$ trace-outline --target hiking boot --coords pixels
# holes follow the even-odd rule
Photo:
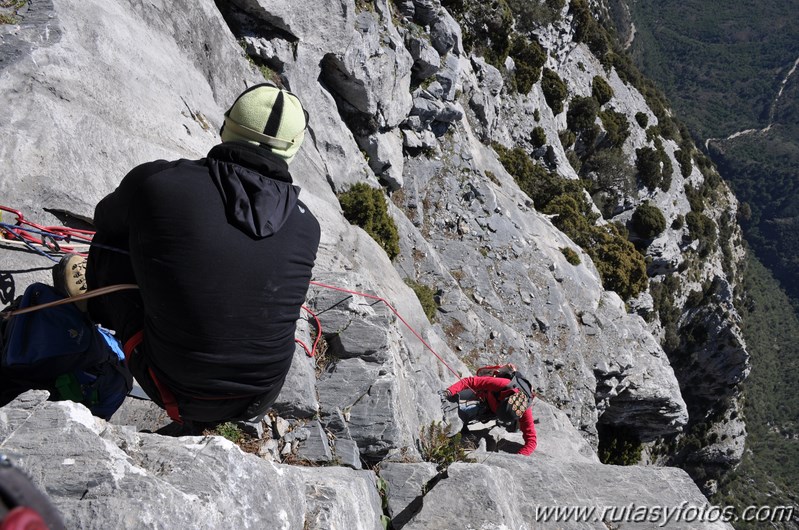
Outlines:
[[[86,273],[86,265],[87,261],[86,257],[76,254],[66,254],[52,270],[53,282],[54,288],[60,293],[67,297],[73,297],[87,292]],[[83,300],[74,303],[84,313],[87,309],[87,301]]]

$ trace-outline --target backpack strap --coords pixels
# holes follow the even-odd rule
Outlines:
[[[152,368],[148,366],[147,368],[149,376],[159,393],[165,409],[171,419],[177,423],[182,424],[183,420],[180,415],[176,398],[169,388],[159,380]],[[144,336],[144,331],[140,330],[129,338],[125,343],[123,347],[126,362],[128,362],[137,347],[142,343]]]
[[[126,363],[129,363],[130,358],[135,348],[139,346],[143,340],[144,336],[144,330],[140,330],[133,335],[124,343],[123,348],[124,355]]]
[[[151,367],[148,367],[148,372],[152,380],[160,394],[165,408],[170,418],[177,423],[182,424],[183,420],[180,415],[177,401],[174,395],[168,387],[162,383],[159,380]]]
[[[518,370],[512,374],[510,383],[504,388],[509,389],[519,389],[519,391],[524,393],[527,398],[528,407],[532,405],[535,394],[532,390],[532,386],[529,380],[522,374]]]

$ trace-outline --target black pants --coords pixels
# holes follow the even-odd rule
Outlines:
[[[230,420],[260,420],[276,400],[286,376],[262,395],[246,397],[208,399],[185,396],[173,392],[182,420],[196,424],[196,430]],[[107,328],[114,330],[124,345],[135,335],[144,329],[145,312],[141,295],[138,290],[125,290],[89,299],[88,310],[93,320]],[[108,249],[127,248],[127,241],[116,241],[97,233],[94,238],[87,263],[87,284],[89,289],[125,283],[137,283],[128,253]],[[166,409],[162,396],[155,381],[151,375],[148,357],[151,352],[145,352],[141,343],[129,357],[128,369],[151,400],[161,407]]]

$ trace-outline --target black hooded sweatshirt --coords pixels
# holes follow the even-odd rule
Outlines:
[[[136,167],[123,179],[118,188],[97,205],[94,218],[98,234],[128,241],[131,262],[145,307],[143,354],[161,382],[177,394],[198,397],[239,397],[263,394],[282,381],[292,362],[296,325],[308,288],[320,238],[319,223],[298,197],[299,188],[293,185],[286,162],[267,150],[244,142],[227,142],[214,147],[203,160],[154,161]]]

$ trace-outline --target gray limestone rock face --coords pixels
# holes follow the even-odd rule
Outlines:
[[[308,432],[308,436],[299,442],[297,453],[298,458],[316,464],[325,464],[333,461],[333,453],[331,449],[328,437],[319,421],[313,420],[307,424],[305,428]]]
[[[242,451],[231,442],[218,436],[173,438],[137,432],[129,428],[110,424],[92,416],[85,407],[68,402],[48,403],[46,391],[27,392],[2,409],[0,416],[0,445],[4,453],[31,476],[35,484],[47,494],[63,517],[68,528],[102,529],[181,528],[341,528],[378,529],[382,509],[373,474],[345,468],[305,468],[271,463]]]
[[[413,0],[414,8],[414,17],[416,22],[423,26],[429,25],[436,21],[440,15],[442,9],[440,0]]]
[[[604,291],[598,271],[588,256],[537,210],[488,146],[493,142],[529,148],[532,129],[542,127],[548,142],[535,161],[567,179],[579,177],[557,136],[566,126],[566,112],[553,116],[538,82],[526,96],[509,93],[498,70],[478,58],[462,56],[459,28],[437,0],[375,1],[371,10],[351,0],[281,2],[274,0],[120,2],[116,0],[49,0],[32,3],[20,28],[3,28],[0,55],[0,105],[7,111],[0,126],[1,197],[43,224],[61,224],[57,209],[88,220],[96,203],[136,164],[155,159],[202,158],[217,141],[222,114],[242,88],[264,80],[246,59],[237,40],[302,100],[310,114],[306,141],[290,171],[323,228],[314,279],[383,296],[403,314],[402,320],[374,299],[313,287],[307,304],[318,313],[330,352],[329,362],[308,358],[300,345],[276,408],[288,417],[308,419],[318,414],[321,427],[342,441],[352,466],[362,458],[370,464],[403,454],[416,459],[420,428],[443,418],[435,391],[484,363],[514,362],[535,382],[540,448],[522,465],[533,483],[555,484],[552,488],[523,488],[506,479],[512,456],[452,468],[452,475],[435,486],[408,528],[463,526],[484,524],[480,511],[507,525],[529,523],[530,507],[539,504],[651,502],[661,490],[668,503],[680,495],[699,503],[695,488],[676,470],[607,468],[596,463],[597,424],[633,428],[645,439],[678,432],[688,420],[689,397],[700,412],[734,406],[736,387],[747,374],[747,356],[732,300],[735,271],[726,272],[720,248],[689,274],[673,301],[680,308],[690,293],[722,277],[706,306],[683,312],[681,327],[706,326],[708,342],[690,351],[689,365],[672,364],[659,344],[664,332],[656,317],[650,323],[629,312],[618,296]],[[155,429],[163,420],[148,402],[126,402],[111,425],[92,418],[78,405],[45,403],[39,394],[27,394],[0,412],[0,447],[13,452],[79,528],[155,527],[161,519],[194,527],[379,528],[382,512],[373,473],[333,467],[307,469],[268,463],[217,438],[168,439],[119,425]],[[562,27],[537,29],[548,63],[567,82],[571,95],[589,95],[594,75],[606,76],[614,91],[612,108],[628,117],[632,132],[621,150],[630,159],[651,140],[633,121],[638,111],[657,121],[641,94],[610,72]],[[676,168],[671,191],[641,189],[621,200],[613,221],[628,222],[635,207],[646,199],[661,208],[670,227],[649,247],[656,279],[684,265],[695,246],[673,222],[691,209],[682,186],[701,186],[704,176],[696,167],[685,179]],[[335,194],[360,181],[378,186],[378,177],[395,189],[388,211],[400,229],[402,253],[392,262],[365,232],[344,220]],[[415,64],[436,63],[429,48],[415,56],[396,27],[395,8],[419,24],[435,51],[447,53],[427,90],[410,91]],[[33,280],[48,281],[50,264],[43,257],[3,250],[3,273],[14,285],[2,291],[4,305]],[[730,465],[743,448],[743,426],[724,413],[726,424],[711,427],[726,442],[697,455],[701,461]],[[437,293],[437,322],[429,323],[404,277],[432,286]],[[705,213],[721,226],[736,204],[725,193]],[[692,384],[706,376],[712,384],[683,396],[677,378]],[[315,330],[302,319],[297,336],[310,346]],[[434,515],[449,496],[457,500],[455,514]],[[675,141],[666,140],[663,147],[677,169]],[[573,266],[563,255],[565,247],[578,252],[580,263]],[[276,441],[264,453],[279,458]]]
[[[408,114],[411,104],[410,92],[411,70],[413,59],[402,43],[402,39],[395,29],[386,34],[373,13],[361,12],[356,18],[353,33],[350,38],[353,43],[342,52],[327,54],[323,64],[323,79],[335,97],[342,113],[353,115],[351,120],[370,121],[374,124],[359,124],[360,134],[374,132],[379,128],[396,127]],[[390,39],[391,45],[384,46],[383,38]]]
[[[422,507],[423,499],[429,484],[439,473],[434,464],[427,462],[411,463],[385,462],[380,465],[379,476],[387,483],[388,513],[395,528],[400,528],[412,518]]]
[[[351,31],[354,26],[356,13],[351,2],[344,0],[338,0],[322,2],[315,2],[311,0],[301,0],[290,4],[276,0],[235,0],[231,2],[258,20],[260,20],[289,35],[292,41],[317,42],[325,40],[331,43],[345,43],[351,38]]]
[[[335,457],[340,465],[359,470],[363,467],[360,456],[360,452],[356,442],[352,440],[344,439],[335,439],[334,448]]]
[[[377,177],[387,184],[390,190],[397,190],[403,186],[403,171],[404,163],[402,133],[398,128],[382,133],[378,132],[360,140],[360,145],[364,146],[369,162],[369,166]]]
[[[293,360],[282,389],[275,402],[274,407],[280,413],[291,417],[307,419],[312,417],[318,413],[319,405],[314,388],[316,380],[315,374],[317,358],[309,356],[304,347],[297,344],[294,353]],[[309,324],[306,319],[298,320],[296,337],[311,351],[316,340],[317,332]]]
[[[629,426],[646,439],[677,431],[687,422],[687,410],[668,360],[640,317],[628,314],[619,297],[598,287],[597,273],[588,259],[577,266],[567,263],[560,249],[575,246],[530,208],[502,168],[488,165],[489,156],[475,139],[458,138],[457,143],[445,144],[441,160],[415,158],[406,162],[406,202],[427,205],[423,212],[417,207],[413,214],[422,216],[421,227],[435,226],[405,245],[398,261],[414,269],[423,282],[442,288],[441,306],[448,309],[439,316],[442,328],[450,330],[449,345],[464,344],[474,366],[511,362],[523,369],[550,403],[570,411],[572,422],[587,433],[595,433],[597,422]],[[595,363],[603,359],[613,359],[626,370],[609,393],[601,377],[592,370]],[[423,238],[428,242],[430,251],[424,259],[415,250]],[[488,169],[498,182],[485,176]],[[407,227],[403,233],[410,234],[415,228]]]
[[[413,436],[418,430],[418,419],[412,416],[406,405],[413,394],[413,383],[406,371],[407,348],[401,343],[396,317],[381,303],[362,296],[321,289],[313,288],[310,297],[310,304],[318,314],[328,344],[326,368],[316,385],[320,403],[322,420],[335,435],[350,438],[356,442],[364,458],[371,461],[379,461],[390,453],[413,446]],[[337,281],[338,285],[348,285],[341,276]]]
[[[405,38],[405,43],[414,61],[412,69],[415,80],[421,81],[426,79],[437,73],[441,66],[441,60],[439,54],[426,38],[408,32]]]
[[[448,102],[454,101],[460,78],[461,72],[461,60],[456,54],[448,54],[444,59],[442,67],[436,74],[436,79],[442,85],[443,92],[440,96],[441,99]]]
[[[432,45],[439,54],[448,57],[450,53],[456,56],[461,54],[463,49],[462,42],[462,31],[460,26],[446,10],[441,10],[437,19],[432,22],[430,29],[430,36]]]
[[[654,527],[681,529],[732,529],[731,525],[722,521],[720,512],[711,513],[706,521],[699,520],[702,513],[708,515],[706,499],[684,471],[674,468],[649,469],[637,466],[621,467],[584,462],[558,462],[543,458],[489,454],[478,463],[455,463],[449,466],[446,477],[440,481],[425,495],[422,509],[404,526],[404,530],[426,530],[462,527],[481,528],[546,528],[550,525],[565,529],[640,528],[642,523]],[[559,509],[583,509],[581,517],[554,516],[552,511]],[[631,484],[639,485],[633,490]]]

